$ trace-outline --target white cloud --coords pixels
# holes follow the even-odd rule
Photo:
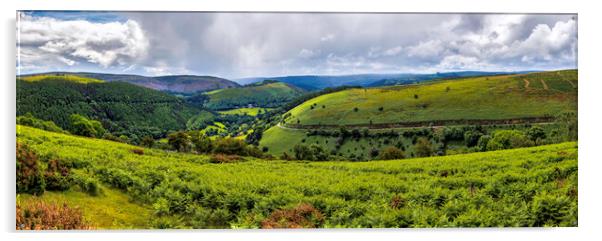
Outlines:
[[[335,37],[335,35],[333,34],[328,34],[326,35],[321,37],[320,40],[320,41],[325,42],[333,41]]]
[[[395,14],[237,13],[139,13],[114,13],[121,16],[122,21],[101,23],[82,20],[63,20],[48,18],[23,16],[20,23],[21,39],[19,52],[21,61],[20,68],[27,71],[66,68],[135,73],[154,75],[164,73],[180,74],[184,72],[222,76],[227,78],[306,74],[334,74],[394,72],[398,71],[431,72],[457,69],[472,70],[516,70],[576,68],[577,24],[572,15],[478,14]]]
[[[408,48],[407,53],[409,57],[416,57],[423,58],[436,57],[441,55],[445,49],[443,45],[444,43],[440,40],[429,40],[427,41],[421,42],[417,45],[411,46]]]
[[[307,59],[310,58],[317,56],[319,53],[320,55],[320,50],[313,51],[313,50],[306,49],[304,48],[299,52],[298,56],[301,58]]]
[[[21,60],[20,67],[25,68],[31,68],[40,63],[44,63],[46,68],[63,65],[73,66],[79,63],[88,64],[95,64],[105,68],[113,66],[131,64],[145,57],[149,47],[149,42],[139,24],[135,21],[97,23],[84,20],[63,20],[47,17],[34,17],[24,14],[19,14],[18,31]],[[35,58],[26,58],[34,54]]]

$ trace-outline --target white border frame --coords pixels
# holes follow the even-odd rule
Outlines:
[[[595,2],[558,0],[536,1],[518,0],[490,1],[484,0],[421,0],[409,2],[398,2],[379,0],[336,0],[311,2],[299,0],[212,0],[208,1],[164,0],[98,0],[94,1],[52,0],[10,0],[2,4],[2,52],[1,65],[4,79],[0,80],[3,116],[1,128],[3,135],[1,149],[4,156],[2,181],[4,194],[1,200],[1,224],[3,240],[43,239],[54,240],[105,240],[109,239],[146,240],[185,240],[190,239],[231,240],[345,240],[388,239],[419,240],[524,240],[590,240],[601,235],[599,225],[601,216],[600,189],[596,184],[601,183],[601,160],[598,160],[597,141],[602,135],[597,121],[601,116],[597,103],[602,103],[599,92],[602,88],[599,63],[601,38],[599,25],[602,21],[600,9],[595,7]],[[15,24],[16,10],[108,10],[149,11],[281,11],[304,12],[463,12],[506,13],[578,13],[579,23],[579,70],[580,85],[579,96],[579,194],[579,228],[574,228],[438,229],[348,229],[326,230],[208,230],[149,231],[43,232],[14,232],[14,187],[15,98]]]

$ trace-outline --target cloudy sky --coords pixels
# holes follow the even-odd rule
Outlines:
[[[170,13],[148,12],[65,12],[30,11],[18,13],[17,25],[17,67],[22,74],[51,71],[85,71],[126,74],[140,74],[149,76],[175,74],[213,75],[228,78],[313,74],[332,75],[367,73],[422,73],[469,70],[499,71],[565,69],[577,67],[577,21],[575,15],[444,14],[353,14],[265,13]]]

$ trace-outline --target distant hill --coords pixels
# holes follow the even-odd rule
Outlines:
[[[286,115],[286,125],[293,127],[305,126],[376,125],[400,123],[438,123],[442,121],[492,120],[520,118],[529,118],[550,117],[565,111],[577,111],[577,70],[566,70],[525,74],[482,77],[472,77],[454,80],[445,80],[413,85],[367,88],[355,88],[318,96],[290,110]]]
[[[216,90],[203,94],[208,97],[208,101],[205,103],[205,107],[216,110],[231,109],[245,107],[278,107],[284,103],[285,103],[304,93],[304,90],[286,83],[270,80],[250,84],[242,87]]]
[[[262,81],[266,79],[276,80],[294,85],[307,90],[317,90],[329,87],[346,86],[361,86],[365,87],[372,86],[382,86],[414,83],[427,80],[476,76],[485,76],[505,74],[509,74],[511,72],[491,72],[469,71],[454,72],[427,74],[410,74],[406,73],[394,74],[368,74],[346,75],[335,76],[317,75],[290,76],[268,77],[258,77],[238,79],[236,81],[241,84],[248,84]]]
[[[80,72],[73,73],[63,72],[52,72],[48,73],[27,75],[21,77],[32,77],[38,75],[48,76],[51,75],[65,75],[65,74],[101,80],[108,82],[113,82],[117,81],[126,82],[140,86],[157,90],[188,95],[195,93],[227,88],[237,87],[241,85],[226,79],[210,76],[181,75],[163,76],[151,77],[136,75],[113,74]]]
[[[171,131],[198,127],[213,118],[213,114],[198,107],[193,106],[187,103],[182,99],[153,89],[145,88],[124,82],[104,82],[100,80],[88,78],[85,82],[77,81],[83,77],[73,75],[58,76],[53,75],[45,77],[37,77],[33,82],[30,77],[17,78],[17,94],[16,98],[17,110],[17,116],[32,113],[35,117],[45,120],[51,120],[64,129],[68,129],[69,124],[69,115],[77,113],[102,122],[103,126],[115,135],[125,134],[130,135],[134,134],[136,138],[141,138],[146,135],[162,136]]]

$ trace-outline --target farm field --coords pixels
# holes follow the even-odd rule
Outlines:
[[[474,77],[455,80],[435,81],[418,85],[352,89],[322,95],[307,101],[287,112],[283,125],[292,127],[315,126],[361,125],[365,126],[394,123],[464,120],[495,120],[528,118],[553,116],[558,113],[577,109],[577,70],[565,70],[517,75]],[[525,81],[529,82],[528,86]]]
[[[50,132],[23,126],[17,126],[17,142],[28,145],[42,161],[56,159],[71,163],[74,174],[87,176],[97,181],[103,195],[86,197],[76,186],[63,193],[47,192],[38,197],[45,201],[63,200],[80,207],[97,202],[107,205],[107,212],[94,214],[83,212],[87,219],[96,219],[93,215],[116,216],[117,224],[100,221],[93,224],[98,228],[221,228],[320,227],[501,227],[528,226],[577,226],[577,142],[572,142],[527,148],[449,156],[387,161],[355,162],[315,162],[268,160],[246,157],[234,163],[212,163],[211,156],[180,153],[137,147],[122,143]],[[148,207],[152,207],[152,223],[140,221]],[[128,202],[137,204],[130,210],[120,212],[125,206],[123,195],[128,195]],[[303,213],[305,218],[298,220],[287,219],[290,213]],[[19,198],[22,203],[35,198],[26,195]],[[137,155],[131,149],[143,149]],[[102,201],[107,198],[118,200],[114,202]]]

